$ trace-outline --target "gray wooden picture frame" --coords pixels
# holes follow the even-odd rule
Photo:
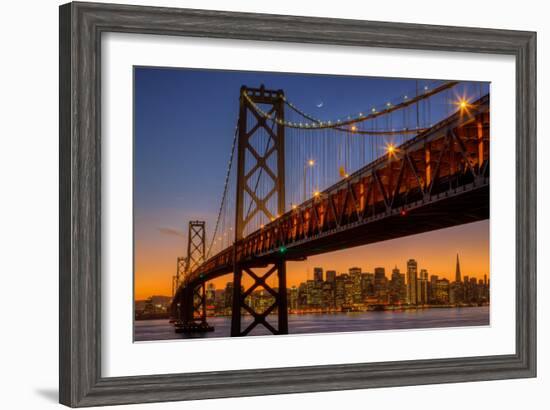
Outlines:
[[[74,407],[290,393],[534,377],[536,373],[536,34],[531,32],[272,15],[88,3],[70,3],[60,7],[60,368],[60,403]],[[107,32],[117,32],[323,44],[502,54],[516,56],[516,210],[516,354],[492,356],[264,369],[106,378],[101,376],[101,280],[101,120],[100,97],[101,35]]]

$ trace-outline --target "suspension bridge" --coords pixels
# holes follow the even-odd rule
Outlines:
[[[283,90],[242,87],[239,96],[239,113],[217,219],[207,245],[205,221],[189,221],[187,256],[177,258],[177,272],[173,279],[172,317],[177,332],[198,332],[212,330],[207,321],[205,283],[223,275],[231,274],[233,282],[231,336],[246,336],[259,324],[274,334],[288,334],[287,278],[286,261],[302,261],[311,256],[481,220],[489,218],[489,93],[480,85],[450,81],[436,81],[420,86],[417,80],[415,89],[343,118],[321,119],[305,111],[287,99]],[[271,296],[272,304],[261,313],[247,303],[247,297],[262,287]]]

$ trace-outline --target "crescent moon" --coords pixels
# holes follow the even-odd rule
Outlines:
[[[317,104],[316,103],[317,108],[322,108],[324,104],[325,103],[321,102]]]

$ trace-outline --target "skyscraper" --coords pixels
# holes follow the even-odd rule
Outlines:
[[[464,298],[464,288],[461,282],[456,282],[456,281],[450,284],[449,298],[449,302],[454,305],[462,303]]]
[[[462,282],[463,294],[463,301],[467,303],[471,302],[470,301],[471,296],[470,283],[470,279],[468,275],[465,275],[463,279],[464,279],[463,284]]]
[[[361,273],[361,268],[357,267],[350,267],[349,270],[349,274],[353,283],[352,296],[353,303],[358,304],[362,302],[361,276],[362,272]]]
[[[334,287],[335,283],[333,282],[327,282],[329,281],[322,283],[322,305],[321,307],[325,309],[329,309],[334,308],[335,302],[335,291]]]
[[[396,267],[392,270],[392,274],[390,284],[390,303],[404,303],[406,299],[405,275],[400,273],[400,270]]]
[[[288,302],[289,308],[293,310],[297,310],[298,308],[298,289],[294,284],[288,291]]]
[[[417,283],[418,284],[417,289],[417,303],[420,304],[426,304],[428,301],[428,273],[426,269],[421,269],[420,272],[420,276]]]
[[[335,308],[340,309],[345,302],[345,281],[348,276],[349,275],[343,274],[337,276],[335,282]]]
[[[307,306],[311,308],[312,307],[317,307],[316,303],[318,299],[317,294],[317,290],[316,281],[314,280],[307,280],[306,282],[307,294]]]
[[[436,293],[437,283],[439,279],[438,275],[430,275],[430,279],[428,283],[428,303],[434,303],[436,299]]]
[[[327,270],[326,273],[326,281],[334,284],[334,283],[336,279],[336,271],[334,270]]]
[[[376,267],[374,270],[374,285],[376,297],[378,298],[378,302],[384,303],[387,302],[387,279],[385,273],[385,267]]]
[[[206,299],[207,305],[211,306],[214,305],[215,301],[215,291],[216,289],[214,283],[210,282],[207,284],[206,293]]]
[[[461,282],[461,273],[460,269],[459,256],[457,252],[456,261],[455,279],[455,282]]]
[[[304,281],[299,285],[298,292],[298,309],[304,309],[308,307],[307,300],[307,285]]]
[[[362,273],[361,276],[361,282],[362,296],[363,300],[370,297],[374,296],[374,274],[372,273]]]
[[[450,284],[447,279],[438,279],[435,284],[434,289],[433,303],[441,304],[445,304],[449,303],[449,298]]]
[[[345,296],[344,300],[344,304],[346,308],[350,308],[353,303],[353,281],[349,275],[344,274],[346,278],[344,281],[344,292]]]
[[[313,280],[316,282],[322,282],[323,280],[323,268],[321,267],[314,267],[313,274]]]
[[[407,303],[413,305],[417,304],[417,263],[415,259],[411,259],[407,261]]]

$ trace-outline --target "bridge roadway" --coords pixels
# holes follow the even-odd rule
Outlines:
[[[489,218],[489,97],[485,96],[464,109],[459,111],[394,149],[389,148],[388,153],[313,197],[233,245],[216,254],[187,276],[180,287],[197,286],[204,282],[232,272],[235,259],[241,264],[266,265],[276,260],[302,260],[310,256],[482,220]]]

